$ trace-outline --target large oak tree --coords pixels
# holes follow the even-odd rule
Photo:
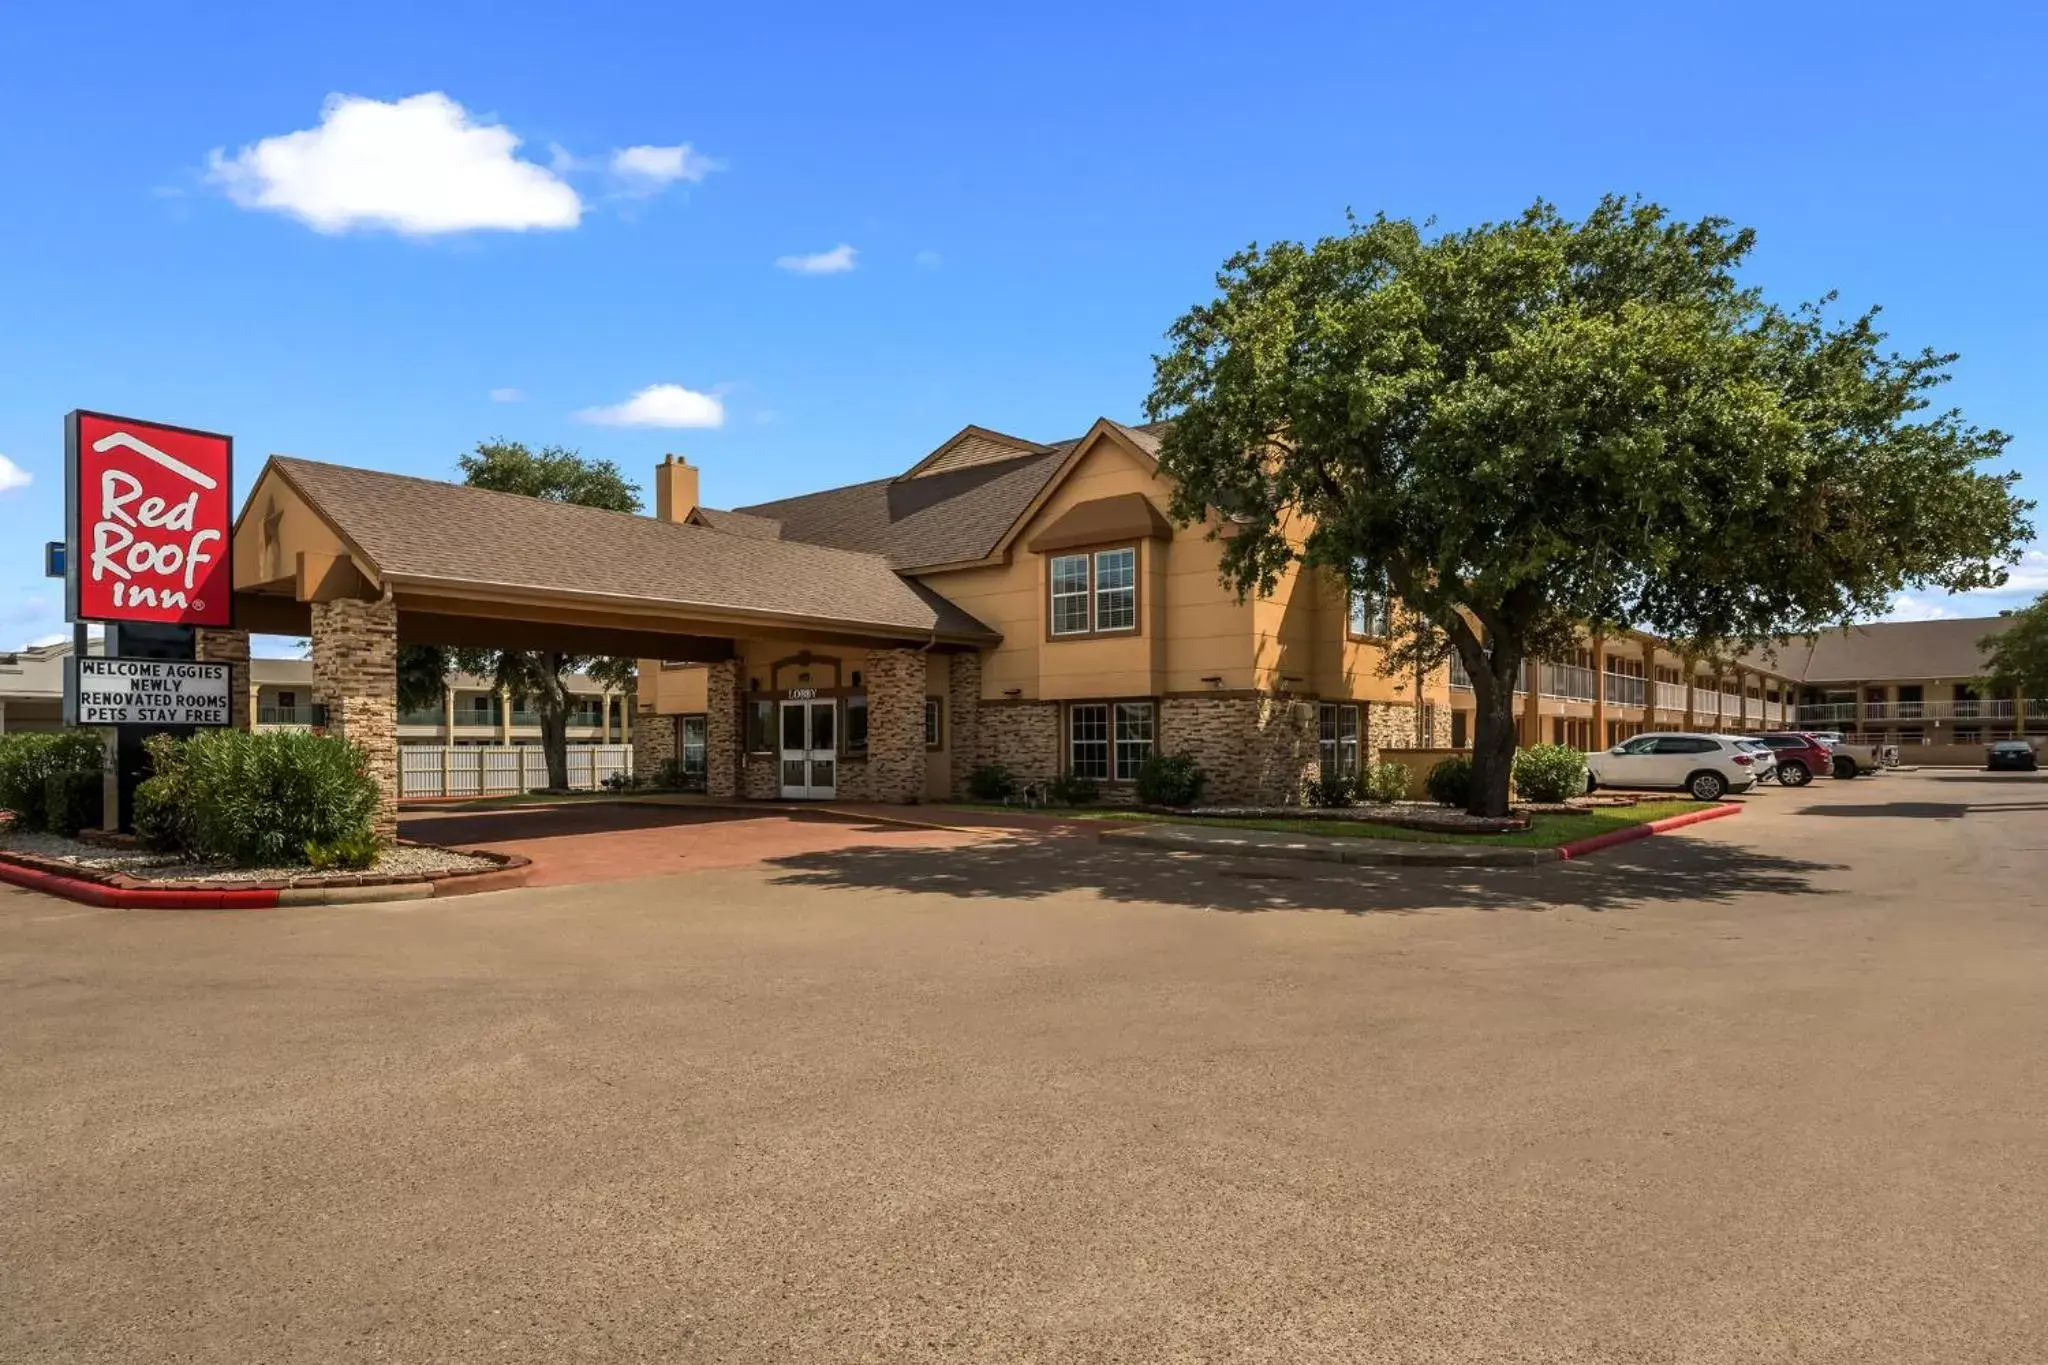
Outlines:
[[[401,649],[398,665],[400,706],[413,710],[440,704],[447,675],[455,669],[490,679],[518,705],[530,706],[538,722],[550,788],[567,788],[567,724],[571,697],[567,678],[578,671],[624,691],[634,684],[637,660],[550,652],[407,645]],[[639,491],[611,461],[585,459],[575,450],[549,445],[535,453],[521,442],[485,441],[458,460],[466,484],[546,500],[628,512],[640,511]]]
[[[1902,588],[1995,586],[2031,531],[2011,474],[1981,470],[2008,439],[1928,404],[1954,356],[1886,352],[1872,312],[1838,319],[1832,297],[1786,309],[1738,277],[1754,235],[1719,218],[1679,223],[1654,204],[1607,197],[1580,223],[1539,202],[1516,219],[1432,236],[1414,222],[1379,217],[1317,242],[1248,247],[1224,264],[1217,297],[1179,318],[1157,363],[1149,415],[1174,421],[1162,440],[1161,467],[1175,482],[1172,512],[1185,523],[1222,511],[1224,578],[1241,593],[1266,591],[1294,559],[1387,582],[1413,615],[1400,660],[1432,662],[1455,650],[1472,679],[1475,711],[1473,811],[1505,812],[1516,741],[1513,683],[1524,661],[1558,656],[1581,629],[1639,628],[1707,649],[1759,644],[1881,612]]]

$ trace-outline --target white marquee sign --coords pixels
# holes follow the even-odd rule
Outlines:
[[[225,726],[230,723],[231,695],[231,669],[229,664],[160,660],[88,657],[77,661],[77,725]]]

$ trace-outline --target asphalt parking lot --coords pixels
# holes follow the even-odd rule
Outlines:
[[[2048,780],[1934,771],[1755,794],[1742,815],[1577,862],[1522,871],[1320,868],[1117,851],[1076,836],[824,847],[683,875],[354,909],[182,913],[97,911],[0,886],[0,1359],[11,1361],[901,1361],[2016,1362],[2048,1359],[2048,895]]]

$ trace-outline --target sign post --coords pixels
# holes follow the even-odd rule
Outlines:
[[[146,776],[145,734],[230,723],[231,666],[195,662],[197,627],[232,628],[233,442],[228,436],[76,409],[66,417],[66,541],[48,567],[61,567],[75,646],[64,680],[67,724],[114,727],[117,827],[131,828],[134,787]],[[104,656],[88,657],[85,635],[88,620],[107,624]]]

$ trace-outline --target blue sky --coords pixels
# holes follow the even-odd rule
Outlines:
[[[490,436],[575,445],[641,476],[668,450],[702,465],[706,501],[727,506],[895,472],[969,421],[1046,439],[1081,432],[1095,416],[1137,417],[1161,333],[1240,244],[1337,231],[1346,207],[1464,223],[1513,214],[1540,194],[1577,213],[1605,189],[1643,193],[1687,217],[1716,212],[1759,229],[1753,276],[1787,301],[1838,288],[1846,305],[1882,303],[1896,343],[1962,351],[1950,396],[1977,421],[2015,433],[2008,457],[2034,498],[2048,494],[2048,274],[2039,263],[2048,198],[2048,86],[2036,68],[2048,21],[2022,6],[1410,6],[866,6],[138,5],[8,6],[0,19],[0,477],[0,648],[61,631],[61,592],[40,578],[39,543],[61,533],[61,414],[79,405],[234,433],[243,492],[269,451],[447,477],[459,452]],[[1907,603],[1904,614],[1982,614],[2031,593]],[[2025,587],[2048,588],[2048,560],[2023,565]]]

